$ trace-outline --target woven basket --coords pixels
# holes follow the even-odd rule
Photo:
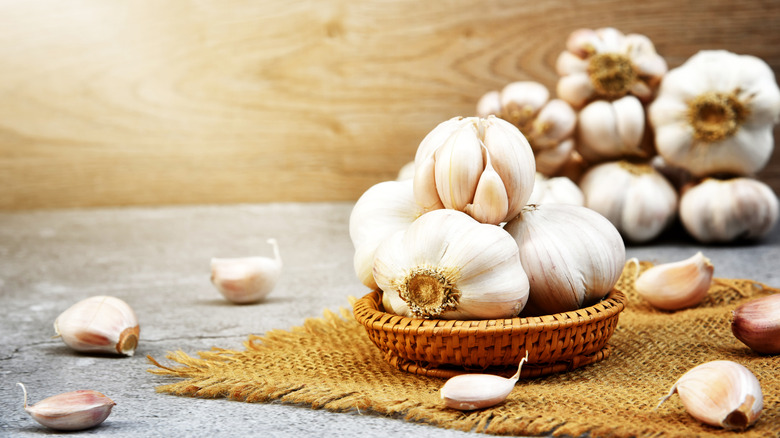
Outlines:
[[[382,305],[381,291],[376,290],[356,301],[353,307],[356,320],[364,326],[372,342],[383,351],[385,360],[398,369],[426,376],[448,378],[455,375],[478,370],[507,375],[514,374],[520,361],[528,350],[528,363],[523,365],[521,376],[525,378],[566,371],[600,361],[609,356],[610,348],[607,344],[617,325],[620,312],[624,309],[627,299],[621,291],[613,290],[600,302],[592,306],[574,311],[536,317],[487,320],[443,320],[412,318],[386,313]]]

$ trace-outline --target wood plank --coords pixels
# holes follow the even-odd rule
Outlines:
[[[577,28],[611,26],[649,36],[672,67],[680,64],[697,50],[718,48],[759,56],[780,72],[780,2],[668,1],[643,2],[554,0],[538,2],[452,0],[444,2],[357,0],[297,1],[206,1],[128,2],[21,0],[0,3],[0,157],[0,210],[97,206],[336,200],[354,200],[370,185],[393,177],[412,156],[421,138],[440,122],[456,115],[470,115],[480,94],[515,80],[536,80],[552,87],[556,81],[553,64],[569,32]],[[776,154],[762,176],[780,190],[780,160]]]

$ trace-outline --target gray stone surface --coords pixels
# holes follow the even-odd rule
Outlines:
[[[148,374],[147,353],[161,360],[167,352],[180,349],[191,354],[216,346],[240,350],[247,335],[302,325],[306,318],[321,316],[324,309],[334,310],[349,306],[348,297],[367,293],[352,271],[352,248],[347,229],[352,203],[285,204],[97,209],[0,213],[0,436],[38,436],[46,431],[22,411],[22,393],[16,382],[26,383],[31,403],[54,394],[79,389],[96,389],[118,402],[112,414],[101,427],[68,436],[240,436],[259,433],[265,436],[464,436],[472,434],[436,428],[369,413],[336,413],[277,403],[253,404],[222,400],[204,400],[155,393],[154,387],[172,380]],[[135,357],[120,358],[79,354],[68,349],[59,339],[53,339],[52,321],[66,308],[80,299],[99,294],[116,295],[129,303],[140,317],[141,341]],[[780,245],[778,230],[758,244],[702,246],[677,229],[653,244],[628,246],[628,256],[660,262],[679,260],[701,250],[714,262],[716,277],[749,278],[780,286],[780,272],[776,269]],[[209,262],[212,257],[270,255],[269,237],[277,237],[285,265],[279,284],[264,303],[240,306],[228,304],[209,282]]]

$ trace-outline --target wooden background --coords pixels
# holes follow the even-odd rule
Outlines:
[[[780,1],[681,0],[634,1],[330,0],[292,1],[206,0],[200,1],[1,0],[0,9],[0,210],[122,205],[153,205],[291,201],[354,200],[373,183],[394,178],[399,168],[412,158],[418,143],[437,123],[457,115],[472,115],[478,96],[516,80],[535,80],[553,88],[557,78],[552,67],[568,33],[577,28],[610,26],[648,36],[673,68],[701,49],[722,49],[759,56],[780,73]],[[780,152],[760,176],[780,192]]]

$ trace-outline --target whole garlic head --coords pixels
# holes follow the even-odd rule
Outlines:
[[[625,161],[616,161],[597,165],[588,170],[580,181],[580,185],[585,197],[585,206],[598,212],[612,222],[626,239],[636,242],[644,242],[656,238],[667,228],[677,215],[678,195],[671,183],[649,164],[638,164]]]
[[[647,146],[651,142],[643,142],[645,130],[645,111],[640,101],[634,96],[629,95],[610,102],[603,100],[594,101],[583,108],[578,115],[577,133],[578,151],[589,162],[596,162],[633,157],[647,157],[652,153]]]
[[[363,284],[372,289],[378,288],[373,276],[374,255],[381,242],[398,231],[404,230],[423,213],[422,208],[415,202],[411,179],[406,179],[402,181],[387,181],[376,184],[363,193],[353,207],[349,220],[349,232],[355,251],[353,262],[354,268],[357,276]]]
[[[579,29],[571,33],[566,42],[566,50],[561,53],[556,62],[556,70],[560,78],[557,85],[557,95],[576,108],[580,108],[591,100],[605,99],[612,100],[631,94],[646,102],[651,100],[660,81],[667,70],[667,65],[664,59],[656,53],[653,43],[646,36],[637,34],[624,34],[616,29],[607,27],[594,30],[590,29]]]
[[[679,213],[682,224],[689,234],[702,243],[728,242],[740,239],[756,240],[765,236],[773,229],[778,220],[779,208],[777,196],[767,184],[754,179],[742,177],[723,180],[709,178],[684,190],[680,199]]]
[[[725,173],[747,176],[761,170],[769,160],[774,146],[772,129],[780,116],[780,92],[772,70],[765,62],[756,57],[720,51],[699,51],[679,67],[672,70],[664,77],[657,97],[649,108],[649,120],[655,131],[655,143],[658,153],[671,164],[685,168],[696,176],[702,176]]]
[[[273,246],[274,258],[260,256],[225,258],[211,258],[211,281],[220,293],[229,301],[240,304],[255,303],[266,297],[275,287],[281,274],[283,264],[276,239],[270,239],[266,242]]]
[[[533,189],[535,166],[533,151],[522,133],[513,124],[492,115],[486,118],[473,117],[465,118],[457,117],[441,123],[426,136],[419,146],[415,158],[414,195],[417,202],[426,211],[442,208],[452,209],[465,212],[481,222],[496,225],[513,217],[523,208]]]
[[[60,314],[54,322],[54,330],[64,343],[74,350],[82,352],[94,352],[116,354],[133,356],[138,343],[140,332],[139,322],[132,308],[125,302],[119,298],[108,296],[93,296],[78,302]]]
[[[527,302],[529,284],[518,254],[518,246],[509,234],[500,227],[478,222],[464,213],[449,208],[425,213],[405,230],[396,233],[381,244],[377,250],[374,261],[374,277],[383,293],[383,305],[388,312],[404,316],[444,319],[486,319],[515,317]]]
[[[574,148],[573,135],[576,123],[576,115],[572,107],[566,102],[560,99],[550,99],[549,91],[543,84],[531,81],[521,81],[508,84],[500,92],[494,91],[486,93],[477,103],[477,116],[484,117],[494,115],[515,125],[525,136],[535,154],[537,171],[547,175],[554,175],[566,161]]]
[[[551,314],[575,310],[595,303],[609,293],[617,282],[623,270],[625,259],[625,246],[619,233],[608,220],[593,210],[577,205],[551,203],[527,206],[520,215],[506,224],[504,228],[515,240],[519,248],[520,259],[530,282],[529,300],[527,304],[527,313],[534,315]]]

